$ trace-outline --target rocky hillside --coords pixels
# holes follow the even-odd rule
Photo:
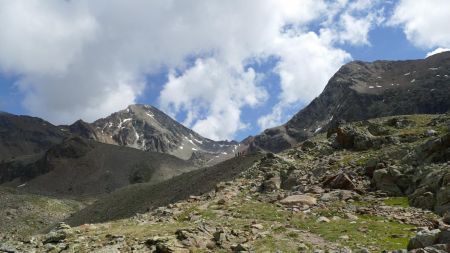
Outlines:
[[[4,162],[6,161],[23,158],[44,152],[53,145],[61,142],[66,135],[61,129],[41,119],[27,116],[21,116],[0,112],[0,161]]]
[[[203,137],[197,133],[185,127],[162,112],[154,107],[146,105],[131,105],[124,110],[114,113],[107,117],[96,121],[91,124],[79,121],[68,127],[71,132],[78,134],[86,138],[90,138],[101,142],[134,148],[146,151],[151,151],[170,154],[185,160],[191,159],[201,164],[214,164],[232,157],[234,157],[234,153],[238,146],[238,142],[218,141],[214,141]]]
[[[4,183],[3,185],[17,187],[23,191],[48,195],[83,197],[108,193],[120,188],[131,184],[147,182],[153,184],[166,180],[176,175],[198,169],[192,163],[170,155],[153,152],[146,152],[130,148],[96,142],[78,137],[71,137],[61,143],[50,148],[39,160],[26,166],[11,170],[17,177]]]
[[[50,232],[21,242],[5,234],[0,250],[8,252],[24,251],[87,252],[380,252],[405,252],[407,248],[412,252],[448,252],[450,243],[450,141],[450,115],[411,115],[376,119],[346,124],[337,124],[326,133],[321,133],[298,145],[276,155],[269,153],[238,169],[210,190],[184,192],[185,199],[169,198],[164,206],[158,208],[149,201],[149,211],[141,210],[134,217],[74,227],[61,223]],[[137,190],[114,200],[117,207],[129,205],[136,195],[138,203],[146,198]],[[186,181],[193,182],[205,172]],[[162,191],[156,196],[164,195]]]
[[[284,125],[274,128],[265,130],[262,134],[253,138],[250,143],[250,149],[261,149],[274,152],[278,152],[293,146],[311,136],[315,133],[323,131],[340,120],[355,121],[379,117],[395,115],[428,113],[426,114],[444,113],[450,110],[450,52],[445,52],[420,60],[398,61],[377,61],[372,63],[357,61],[344,65],[330,80],[322,93]]]

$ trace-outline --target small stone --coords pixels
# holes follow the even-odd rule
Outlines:
[[[226,203],[225,199],[219,199],[217,203],[218,204],[220,205],[224,205]]]
[[[349,240],[350,239],[348,235],[343,235],[339,237],[340,239],[345,240]]]
[[[345,217],[348,219],[353,220],[358,220],[358,217],[356,215],[349,213],[345,213]]]
[[[309,249],[309,247],[303,243],[300,243],[297,248],[299,251],[305,251]]]
[[[252,228],[255,228],[259,230],[261,230],[265,227],[261,224],[252,224]]]
[[[318,218],[317,221],[317,222],[322,223],[323,222],[324,223],[328,223],[331,221],[326,217],[322,216]]]

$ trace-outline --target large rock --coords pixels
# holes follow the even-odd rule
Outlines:
[[[317,204],[317,199],[311,196],[305,195],[292,195],[280,200],[280,202],[281,204],[286,205],[307,205],[311,206]]]
[[[419,231],[416,235],[415,237],[411,238],[407,246],[408,250],[423,248],[437,244],[439,240],[440,230],[438,229],[431,230],[425,229],[426,230]]]
[[[299,185],[300,183],[300,179],[302,175],[302,172],[299,170],[292,170],[294,171],[290,171],[288,174],[282,175],[281,189],[290,190],[294,187]]]
[[[351,190],[357,189],[355,185],[348,175],[344,173],[340,173],[338,174],[333,176],[327,179],[323,182],[323,186],[326,188],[336,189]]]
[[[447,167],[444,164],[438,165],[428,166],[424,168],[424,172],[417,175],[418,179],[420,183],[415,190],[409,197],[409,201],[411,205],[419,208],[432,210],[442,215],[449,211],[450,211],[450,173],[445,171]]]
[[[416,159],[421,162],[443,162],[450,161],[450,133],[440,138],[433,139],[417,147],[415,152],[416,154]]]
[[[70,235],[72,234],[72,232],[71,227],[63,222],[62,222],[58,224],[59,225],[47,234],[45,235],[44,239],[44,243],[58,243],[64,240]]]
[[[396,169],[392,168],[387,168],[389,169],[384,169],[376,170],[373,174],[373,182],[376,188],[393,196],[399,196],[403,194],[402,190],[400,188],[397,184],[398,180],[402,175],[402,173]]]
[[[350,149],[363,150],[367,150],[373,146],[373,137],[370,133],[361,131],[358,129],[348,125],[346,126],[341,126],[337,128],[336,132],[337,136],[336,137],[336,141],[340,147]]]
[[[263,192],[271,192],[280,189],[281,184],[281,180],[279,176],[275,176],[266,180],[261,184],[260,189]]]
[[[446,185],[438,189],[436,196],[436,202],[434,210],[438,213],[441,214],[443,214],[450,211],[450,185]]]

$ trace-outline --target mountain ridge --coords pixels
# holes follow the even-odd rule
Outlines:
[[[260,134],[253,137],[248,146],[250,150],[262,150],[274,152],[279,152],[307,139],[318,132],[323,131],[340,120],[349,121],[355,121],[386,116],[409,114],[432,113],[444,113],[450,110],[450,65],[450,52],[444,52],[424,59],[400,61],[377,61],[371,62],[353,61],[341,67],[331,78],[321,94],[283,125],[265,130]]]

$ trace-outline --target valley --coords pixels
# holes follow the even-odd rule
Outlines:
[[[213,141],[187,128],[153,106],[136,104],[91,123],[80,120],[70,125],[56,126],[42,119],[5,113],[0,113],[0,252],[361,252],[449,252],[450,246],[450,81],[450,53],[445,52],[420,60],[400,61],[352,62],[345,65],[331,78],[323,93],[283,125],[263,131],[242,141]]]

